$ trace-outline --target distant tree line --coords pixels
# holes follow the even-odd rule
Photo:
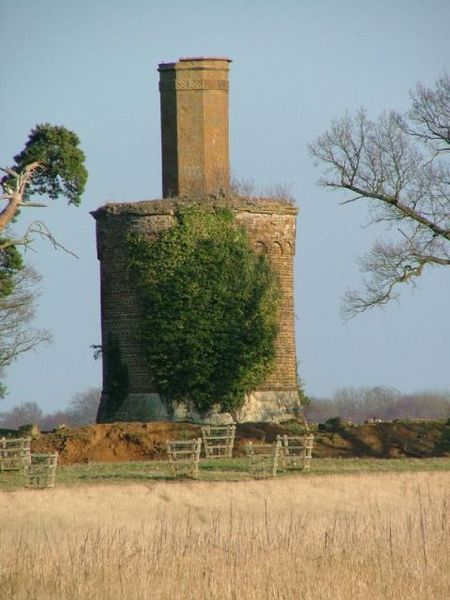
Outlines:
[[[28,402],[14,407],[10,410],[6,412],[0,412],[0,429],[17,429],[22,426],[28,424],[37,424],[41,431],[50,431],[61,425],[72,426],[81,426],[95,423],[101,392],[100,388],[92,387],[74,396],[67,409],[47,414],[43,412],[36,402]]]
[[[322,423],[331,418],[338,417],[345,421],[360,423],[370,419],[392,420],[397,419],[450,419],[450,392],[427,391],[409,394],[404,394],[392,388],[379,386],[377,387],[347,387],[338,389],[330,398],[308,397],[308,403],[304,409],[306,418],[309,423]],[[6,412],[0,412],[0,429],[16,429],[27,424],[37,424],[41,431],[49,431],[61,425],[76,427],[95,423],[101,392],[100,388],[92,387],[74,396],[66,409],[47,414],[34,402],[28,402],[17,406]]]
[[[409,394],[404,394],[394,389],[386,387],[346,387],[337,390],[331,398],[309,397],[310,403],[305,408],[305,415],[308,422],[313,423],[324,423],[328,418],[339,417],[343,420],[358,423],[371,419],[391,420],[398,419],[445,419],[450,418],[450,392],[427,391]]]

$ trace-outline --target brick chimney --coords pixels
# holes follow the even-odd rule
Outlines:
[[[222,190],[226,191],[229,186],[228,75],[230,58],[217,58],[193,57],[183,58],[174,63],[161,63],[158,68],[160,75],[162,155],[162,177],[163,197],[190,195],[195,196],[211,194]]]

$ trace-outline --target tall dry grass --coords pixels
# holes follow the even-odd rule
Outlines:
[[[78,599],[115,600],[203,598],[214,599],[391,599],[446,599],[450,597],[450,476],[446,473],[387,474],[316,477],[290,477],[271,481],[157,483],[147,486],[110,486],[0,493],[0,598],[9,600]]]

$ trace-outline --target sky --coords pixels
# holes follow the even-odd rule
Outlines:
[[[44,208],[24,211],[15,227],[19,234],[32,219],[43,219],[58,240],[79,256],[78,260],[40,240],[25,256],[43,275],[35,325],[53,332],[53,344],[24,356],[6,371],[9,394],[0,404],[1,411],[25,402],[36,402],[48,413],[67,406],[74,395],[101,383],[101,364],[93,359],[91,345],[100,343],[99,267],[95,247],[95,223],[89,212],[109,201],[136,201],[161,197],[161,163],[158,80],[157,65],[186,56],[227,56],[232,59],[230,75],[230,156],[232,173],[237,178],[254,181],[261,189],[281,184],[288,187],[299,208],[295,270],[296,342],[301,375],[310,396],[327,396],[343,386],[391,386],[403,392],[450,389],[449,351],[450,321],[448,317],[450,277],[444,269],[427,272],[416,289],[404,289],[400,301],[343,322],[340,311],[343,293],[361,282],[358,259],[385,230],[366,226],[369,217],[363,204],[339,205],[345,195],[326,191],[317,185],[319,175],[306,146],[327,129],[332,119],[365,106],[370,118],[376,118],[384,109],[408,110],[409,92],[419,81],[431,87],[449,66],[450,46],[448,31],[450,4],[447,0],[357,0],[171,0],[63,0],[0,0],[0,164],[7,166],[24,145],[31,129],[38,123],[60,124],[76,132],[86,155],[89,180],[81,207],[69,207],[61,199]]]

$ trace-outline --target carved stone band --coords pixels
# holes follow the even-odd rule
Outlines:
[[[179,90],[213,90],[228,91],[229,87],[229,83],[227,80],[205,79],[180,79],[182,80],[160,81],[159,86],[160,92]]]

